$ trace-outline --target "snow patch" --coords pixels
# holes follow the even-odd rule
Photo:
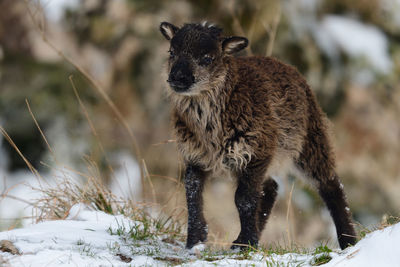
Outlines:
[[[6,196],[1,198],[0,205],[1,228],[8,227],[18,221],[24,226],[29,225],[32,221],[31,217],[34,213],[34,208],[30,205],[30,201],[41,198],[41,193],[32,189],[32,187],[39,188],[41,185],[39,180],[29,171],[17,171],[11,174],[7,170],[0,167],[0,189]]]
[[[196,255],[200,253],[206,249],[206,245],[204,243],[200,243],[198,244],[197,244],[190,249],[190,253],[192,254],[196,254]]]
[[[142,186],[139,166],[135,160],[130,153],[126,152],[121,152],[112,158],[113,163],[118,165],[113,174],[110,186],[110,189],[116,196],[128,199],[132,199],[136,202],[141,200]]]
[[[378,28],[372,25],[364,24],[357,20],[341,16],[327,15],[322,20],[318,27],[314,27],[313,32],[315,38],[317,42],[327,55],[331,57],[336,57],[338,54],[338,48],[350,56],[356,58],[363,57],[377,70],[385,74],[392,70],[393,63],[388,53],[388,40],[384,33]]]
[[[390,21],[392,21],[395,26],[400,27],[400,16],[398,15],[400,11],[400,0],[381,0],[380,3],[384,12],[385,12],[387,20]]]
[[[339,266],[343,267],[374,266],[389,267],[400,266],[400,262],[399,258],[400,250],[398,244],[400,241],[400,224],[398,224],[388,227],[382,230],[379,230],[369,234],[354,246],[347,249],[342,253],[333,258],[329,263],[323,266]]]
[[[47,18],[52,21],[55,22],[60,21],[63,16],[66,9],[73,9],[78,7],[80,1],[78,0],[47,0],[49,1],[44,1],[42,4]]]
[[[206,244],[202,243],[192,248],[194,255],[184,248],[184,244],[178,240],[162,241],[164,237],[158,236],[145,240],[131,241],[124,236],[110,234],[109,229],[130,225],[140,225],[140,222],[134,221],[120,215],[115,216],[96,211],[92,211],[86,205],[80,204],[72,206],[68,220],[50,221],[44,222],[24,228],[0,233],[0,240],[10,240],[21,253],[21,255],[15,255],[5,252],[0,252],[0,256],[11,266],[122,266],[167,266],[177,262],[183,266],[279,266],[310,266],[318,255],[288,253],[281,255],[274,254],[268,255],[251,251],[244,260],[242,254],[226,253],[207,256],[207,260],[203,259],[201,252],[206,248]],[[332,260],[323,266],[352,267],[379,266],[400,266],[398,258],[400,251],[398,247],[400,240],[400,223],[369,234],[355,246],[342,251],[330,252]],[[152,248],[154,254],[145,253]]]
[[[86,211],[89,210],[87,206],[88,205],[86,205],[82,203],[77,203],[79,204],[76,204],[70,208],[69,213],[67,219],[72,220],[84,220],[88,219],[83,216],[82,215],[82,211]]]
[[[108,266],[112,265],[117,266],[129,266],[123,263],[110,249],[111,245],[120,243],[119,236],[110,234],[108,231],[109,227],[114,229],[121,225],[131,225],[137,223],[122,216],[112,216],[101,212],[88,210],[85,205],[79,204],[71,208],[71,213],[75,213],[76,219],[69,218],[68,220],[50,221],[41,223],[24,228],[0,233],[0,240],[4,239],[12,241],[17,248],[21,251],[22,256],[14,255],[7,253],[0,253],[3,258],[9,262],[11,266]],[[152,264],[156,261],[149,257],[143,256],[135,257],[135,261],[140,265]]]

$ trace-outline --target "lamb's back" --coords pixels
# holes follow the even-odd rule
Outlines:
[[[315,104],[315,102],[310,103],[309,95],[313,95],[307,83],[297,69],[276,59],[269,57],[258,57],[240,57],[232,59],[232,67],[235,84],[229,105],[231,112],[238,124],[244,124],[261,135],[275,136],[277,148],[296,157],[302,148],[303,142],[307,132],[307,125],[309,117],[309,105]]]

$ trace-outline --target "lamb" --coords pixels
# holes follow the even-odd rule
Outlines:
[[[257,246],[261,234],[276,199],[278,186],[271,176],[291,168],[302,172],[315,186],[328,208],[335,224],[339,245],[343,249],[356,243],[356,236],[343,187],[335,170],[335,161],[328,134],[327,118],[317,104],[315,96],[305,80],[295,68],[270,57],[253,56],[243,57],[232,56],[247,47],[248,41],[245,37],[233,36],[223,36],[221,28],[207,23],[199,24],[186,24],[180,28],[168,22],[161,22],[160,31],[170,43],[168,66],[168,95],[172,105],[172,121],[178,147],[183,157],[186,169],[184,179],[188,212],[188,227],[186,249],[207,241],[207,226],[203,213],[203,201],[202,194],[205,180],[211,175],[223,176],[229,174],[236,178],[237,184],[235,195],[235,202],[240,218],[241,230],[231,248],[238,248],[244,245]]]

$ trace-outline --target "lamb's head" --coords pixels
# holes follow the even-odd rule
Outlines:
[[[223,82],[226,74],[226,68],[223,62],[223,58],[244,49],[249,44],[246,38],[237,36],[225,37],[222,36],[222,29],[206,23],[198,24],[186,24],[180,28],[164,21],[160,26],[160,30],[166,39],[170,41],[170,54],[168,68],[169,75],[167,81],[175,93],[186,95],[197,95],[207,90],[212,90]]]

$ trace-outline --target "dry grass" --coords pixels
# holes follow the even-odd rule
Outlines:
[[[395,224],[400,223],[400,217],[391,215],[385,214],[382,218],[381,222],[375,225],[368,227],[363,226],[362,224],[358,223],[355,224],[355,227],[358,233],[358,238],[361,239],[365,237],[366,235],[375,231],[384,229],[385,228]]]
[[[135,217],[137,207],[128,200],[120,199],[117,197],[102,183],[100,178],[75,171],[68,172],[63,172],[68,176],[66,177],[55,177],[56,182],[54,185],[46,187],[31,188],[40,192],[42,197],[36,200],[33,204],[34,207],[37,212],[37,221],[64,219],[69,215],[69,211],[72,206],[79,203],[83,203],[92,208],[110,214],[126,214],[130,217]],[[82,184],[78,183],[74,177],[68,177],[69,173],[75,173],[83,177],[83,180],[87,180]],[[93,163],[87,163],[93,165],[89,168],[96,168]]]
[[[40,192],[40,197],[30,202],[20,199],[33,207],[35,215],[33,219],[37,222],[64,219],[68,217],[71,207],[77,204],[82,203],[92,209],[114,215],[122,215],[136,221],[146,222],[146,224],[157,230],[157,234],[165,234],[175,237],[183,237],[182,230],[182,226],[174,216],[166,216],[161,212],[155,218],[150,215],[153,208],[163,210],[155,203],[136,203],[129,199],[116,196],[110,190],[103,182],[104,179],[101,174],[98,164],[87,157],[84,158],[86,166],[85,172],[78,171],[67,167],[60,167],[58,161],[53,167],[42,162],[42,164],[52,170],[53,175],[50,180],[43,178],[40,174],[23,155],[4,129],[0,127],[1,132],[25,161],[31,171],[42,183],[31,189]],[[1,194],[2,200],[6,197],[14,198],[7,193],[13,188],[10,188]],[[47,140],[43,132],[42,133],[43,140]],[[52,151],[51,146],[48,142],[49,151]],[[30,111],[33,119],[35,120],[34,114]],[[40,127],[37,123],[37,128],[41,131]]]

